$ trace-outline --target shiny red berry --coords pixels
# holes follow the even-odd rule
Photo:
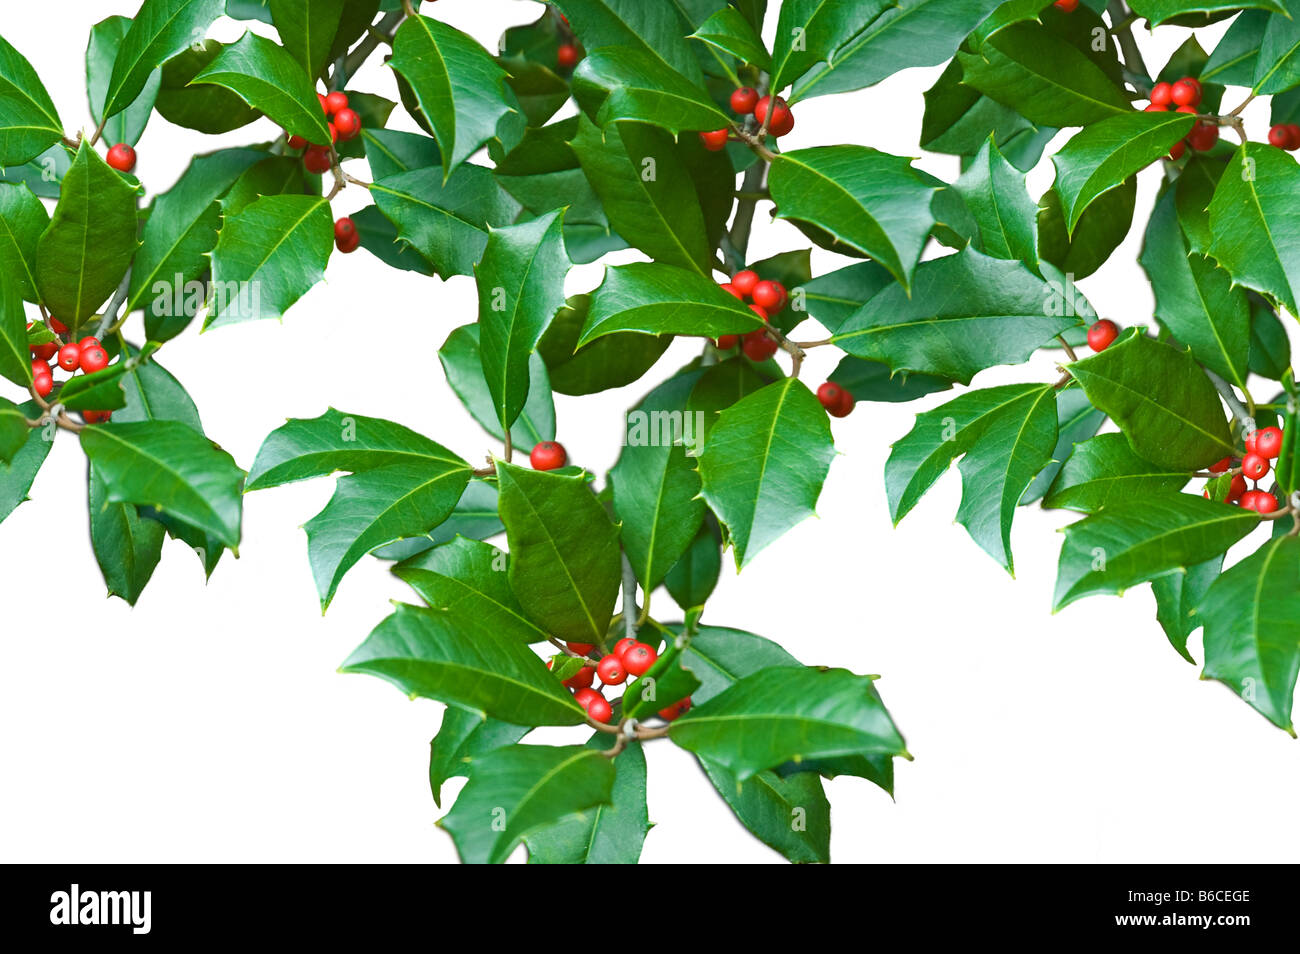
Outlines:
[[[1219,138],[1219,129],[1215,124],[1197,122],[1186,139],[1187,144],[1195,151],[1206,152],[1213,148]]]
[[[71,372],[78,369],[80,362],[80,356],[81,350],[79,345],[74,343],[69,343],[59,349],[57,359],[58,364],[63,370]]]
[[[1109,347],[1117,337],[1119,332],[1118,326],[1112,321],[1108,319],[1101,319],[1092,325],[1087,332],[1087,341],[1090,348],[1097,353]]]
[[[1279,505],[1277,498],[1271,493],[1256,490],[1251,492],[1253,498],[1249,502],[1243,497],[1242,506],[1255,511],[1260,514],[1267,514],[1275,512]]]
[[[33,383],[33,387],[37,394],[43,397],[48,396],[53,389],[54,382],[51,374],[44,374],[34,375]]]
[[[723,283],[718,286],[738,299],[744,301],[745,295],[734,283]]]
[[[1054,0],[1053,6],[1061,10],[1066,13],[1072,13],[1079,7],[1079,0]]]
[[[111,417],[111,411],[103,410],[86,410],[81,412],[81,416],[86,424],[95,424],[107,422]]]
[[[1258,430],[1255,434],[1254,449],[1257,454],[1265,458],[1274,459],[1278,457],[1282,449],[1283,435],[1281,428],[1271,426]]]
[[[288,137],[287,142],[288,147],[295,150],[300,150],[306,147],[307,143],[306,139],[304,137],[297,135],[292,135]]]
[[[1235,474],[1232,478],[1226,498],[1230,502],[1238,501],[1242,499],[1247,490],[1247,485],[1246,481],[1241,474]]]
[[[759,100],[758,92],[750,87],[742,87],[737,89],[731,94],[730,103],[732,110],[738,114],[745,115],[752,114]]]
[[[691,708],[691,698],[687,697],[662,710],[659,710],[658,715],[666,721],[672,721],[681,716]]]
[[[530,454],[530,463],[533,469],[540,471],[548,471],[563,467],[567,462],[567,453],[562,445],[553,441],[543,441],[535,446]]]
[[[113,168],[121,172],[128,173],[134,169],[137,161],[136,152],[129,144],[119,143],[109,150],[107,156],[107,162]]]
[[[751,361],[760,362],[770,359],[779,349],[778,344],[770,338],[764,330],[760,329],[744,335],[742,347],[743,352]]]
[[[611,653],[600,660],[596,668],[597,675],[605,685],[617,685],[623,683],[627,678],[628,672],[621,658]]]
[[[1218,474],[1226,472],[1232,465],[1233,457],[1225,457],[1208,468],[1210,473]]]
[[[326,95],[318,92],[317,95],[322,111],[328,115],[330,111],[327,104],[327,99]]]
[[[317,174],[324,174],[332,168],[332,155],[329,146],[314,145],[307,148],[303,156],[304,167],[310,172]]]
[[[739,342],[739,336],[734,334],[720,335],[716,340],[716,347],[720,350],[727,351],[735,348]]]
[[[627,673],[635,677],[643,675],[653,666],[658,657],[656,651],[648,645],[638,642],[624,651],[620,658]]]
[[[612,708],[607,700],[602,696],[598,696],[591,700],[585,708],[590,719],[598,723],[605,724],[609,722],[612,716]]]
[[[1290,149],[1290,134],[1285,124],[1276,124],[1269,129],[1268,136],[1268,143],[1280,149]]]
[[[566,70],[574,69],[581,57],[579,49],[573,44],[561,44],[557,50],[557,63],[560,68]]]
[[[47,323],[50,330],[59,335],[68,334],[69,328],[57,318],[50,316]]]
[[[569,641],[566,645],[570,652],[574,653],[581,656],[585,656],[591,653],[594,648],[594,644],[581,643]]]
[[[785,306],[787,299],[787,294],[783,285],[775,281],[761,281],[753,287],[752,296],[754,303],[772,314],[779,312]]]
[[[349,108],[349,100],[345,93],[338,91],[334,91],[325,96],[324,102],[324,106],[327,112],[337,117],[337,113]]]
[[[772,96],[765,96],[758,101],[755,107],[754,116],[761,126],[766,120],[768,127],[768,131],[777,138],[786,135],[793,130],[795,122],[792,112],[782,98],[776,96],[774,105]],[[770,107],[772,114],[771,119],[766,118]]]
[[[52,376],[52,369],[46,359],[38,359],[31,361],[32,373],[34,377],[38,377],[42,375]]]
[[[619,640],[613,648],[611,655],[621,658],[627,649],[639,642],[636,638],[630,637],[626,637]]]
[[[742,298],[752,295],[755,288],[761,281],[760,276],[754,271],[749,269],[745,269],[738,272],[733,276],[730,284],[738,290]]]
[[[819,386],[816,395],[823,407],[829,411],[838,408],[845,392],[838,384],[828,381]]]
[[[582,666],[575,674],[564,681],[563,684],[567,687],[573,689],[580,689],[592,687],[596,670],[591,666]]]
[[[1172,146],[1168,155],[1169,161],[1176,161],[1182,157],[1186,150],[1186,143],[1181,140]]]
[[[362,122],[358,113],[348,107],[335,114],[333,123],[339,138],[345,141],[353,139],[361,132]]]
[[[1242,475],[1249,479],[1257,481],[1267,475],[1270,469],[1270,465],[1267,459],[1259,454],[1251,452],[1246,455],[1242,463]]]
[[[593,699],[602,697],[597,690],[589,688],[578,688],[573,694],[575,699],[585,710]]]
[[[1179,106],[1194,106],[1198,104],[1201,98],[1200,84],[1190,77],[1185,77],[1172,84],[1170,95],[1172,102]]]
[[[715,152],[722,151],[726,147],[729,135],[729,130],[724,128],[716,130],[699,133],[700,139],[706,150]]]
[[[1155,84],[1150,95],[1150,103],[1155,106],[1164,107],[1168,107],[1172,102],[1172,87],[1170,83],[1161,81]]]
[[[109,357],[106,351],[98,345],[88,347],[82,347],[79,364],[82,371],[88,374],[92,374],[102,370],[109,365]]]

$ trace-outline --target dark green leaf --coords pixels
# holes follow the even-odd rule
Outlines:
[[[1187,649],[1187,641],[1193,631],[1201,626],[1203,621],[1194,615],[1195,608],[1200,604],[1209,588],[1222,572],[1223,557],[1219,556],[1209,560],[1157,578],[1153,581],[1152,588],[1157,604],[1157,618],[1171,644],[1180,655],[1189,662],[1196,662]]]
[[[1167,494],[1181,490],[1189,480],[1189,472],[1158,467],[1137,455],[1123,434],[1107,433],[1079,443],[1063,466],[1044,503],[1044,507],[1069,509],[1090,513],[1149,494]]]
[[[104,100],[104,114],[111,117],[130,106],[144,89],[155,69],[190,46],[202,40],[212,22],[225,11],[225,0],[144,0],[119,46]]]
[[[445,710],[438,734],[431,742],[429,772],[430,784],[435,804],[441,807],[441,792],[443,784],[451,778],[464,776],[474,760],[498,748],[517,743],[530,729],[486,718],[479,713],[449,705]]]
[[[113,15],[92,27],[86,54],[86,79],[92,119],[97,123],[101,122],[110,79],[119,48],[133,22],[127,17]],[[102,137],[108,144],[125,143],[134,146],[141,137],[152,112],[162,81],[161,70],[154,70],[149,76],[140,94],[130,106],[104,122]]]
[[[29,301],[37,301],[36,257],[39,240],[49,223],[49,216],[41,202],[25,184],[0,184],[0,272],[6,275],[20,297]]]
[[[793,863],[829,863],[830,809],[819,774],[802,772],[783,779],[774,771],[759,771],[742,784],[735,775],[716,762],[701,757],[700,763],[711,782],[742,824],[763,842]]]
[[[585,395],[627,385],[640,378],[655,364],[671,344],[671,336],[651,336],[630,332],[604,336],[580,348],[576,344],[587,320],[590,297],[583,295],[572,299],[557,313],[538,345],[538,352],[545,361],[553,391],[564,394]]]
[[[303,68],[307,76],[314,78],[321,74],[328,61],[340,26],[345,0],[269,0],[272,20],[284,46]]]
[[[586,323],[578,343],[584,345],[602,336],[622,331],[634,331],[652,335],[673,334],[714,336],[745,333],[763,327],[763,322],[749,307],[699,273],[674,266],[652,262],[610,267],[606,271],[603,283],[593,294]]]
[[[39,156],[64,136],[63,127],[50,97],[32,66],[12,45],[0,36],[0,87],[5,93],[0,99],[0,167],[21,165]]]
[[[449,384],[476,421],[489,433],[499,439],[504,439],[499,416],[490,395],[484,375],[479,342],[480,328],[476,323],[455,329],[438,353]],[[511,426],[512,441],[516,446],[529,450],[540,442],[554,439],[556,432],[554,405],[545,365],[540,356],[534,354],[529,361],[529,386],[528,399],[522,412]]]
[[[1135,176],[1119,187],[1103,194],[1091,203],[1076,226],[1072,235],[1068,233],[1060,195],[1054,188],[1046,191],[1040,199],[1038,217],[1039,263],[1049,263],[1078,280],[1090,275],[1103,265],[1127,235],[1132,223],[1137,191]]]
[[[979,248],[991,257],[1023,261],[1031,266],[1037,262],[1036,209],[1026,190],[1025,177],[1003,158],[994,141],[990,137],[954,185],[979,227]]]
[[[221,86],[205,85],[190,86],[191,81],[221,54],[226,45],[214,40],[206,40],[199,44],[191,44],[182,52],[165,63],[162,68],[162,81],[156,102],[157,112],[173,124],[212,135],[222,134],[247,125],[260,117],[260,113],[250,107],[238,94]]]

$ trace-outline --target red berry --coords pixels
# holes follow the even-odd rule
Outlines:
[[[602,698],[599,692],[593,689],[584,687],[577,689],[574,693],[574,698],[585,710],[593,699]]]
[[[1186,147],[1185,143],[1180,140],[1171,147],[1168,157],[1170,161],[1176,161],[1184,155]]]
[[[719,287],[743,302],[745,294],[733,283],[722,283]]]
[[[1155,84],[1150,95],[1150,103],[1155,106],[1166,107],[1170,105],[1172,101],[1172,88],[1170,83],[1161,81]]]
[[[569,641],[566,645],[571,652],[581,656],[585,656],[590,654],[594,648],[594,644],[581,643]]]
[[[771,313],[777,313],[784,307],[787,297],[785,287],[778,282],[772,281],[762,281],[755,285],[752,291],[752,296],[754,303]]]
[[[297,135],[292,135],[288,137],[287,144],[289,148],[296,150],[302,150],[307,144],[307,143],[304,137]]]
[[[1255,432],[1255,453],[1265,458],[1274,459],[1278,457],[1282,449],[1283,433],[1279,427],[1270,426]]]
[[[310,172],[318,174],[324,174],[332,168],[332,156],[330,148],[325,146],[314,145],[307,148],[303,156],[304,167]]]
[[[640,641],[632,637],[626,637],[619,640],[613,648],[611,655],[621,658],[628,648],[635,645]]]
[[[1210,473],[1218,474],[1226,472],[1232,465],[1232,457],[1226,457],[1207,468]]]
[[[77,342],[80,348],[85,349],[91,347],[101,346],[99,339],[93,336],[85,336]]]
[[[1079,0],[1054,0],[1054,6],[1066,13],[1072,13],[1079,7]]]
[[[598,696],[590,701],[586,708],[589,718],[598,723],[604,724],[609,722],[612,716],[612,709],[608,701],[602,696]]]
[[[564,681],[563,684],[572,689],[581,689],[591,687],[596,672],[595,667],[587,666],[582,666],[575,674]]]
[[[543,441],[535,446],[530,454],[530,463],[534,470],[545,471],[553,470],[564,466],[567,462],[567,453],[561,444],[551,441]]]
[[[327,104],[327,96],[318,92],[317,95],[322,111],[328,115],[330,111]]]
[[[111,167],[121,172],[128,173],[134,169],[137,159],[136,152],[129,144],[119,143],[108,150],[107,161]]]
[[[111,411],[86,410],[81,412],[81,416],[86,424],[95,424],[107,422],[111,417]]]
[[[70,328],[56,318],[50,315],[47,323],[50,330],[60,335],[67,334]]]
[[[760,282],[761,279],[757,273],[749,269],[738,271],[732,278],[731,283],[741,294],[741,298],[751,296],[755,288]]]
[[[334,224],[334,236],[336,240],[344,240],[349,238],[356,234],[356,229],[352,219],[348,217],[340,217]]]
[[[1251,452],[1246,455],[1242,463],[1242,474],[1247,478],[1257,481],[1262,479],[1270,471],[1270,465],[1267,459],[1259,454]]]
[[[846,417],[851,413],[855,406],[856,400],[852,394],[846,390],[842,390],[841,397],[836,407],[828,409],[830,414],[835,417],[840,418]]]
[[[337,114],[342,111],[348,109],[349,105],[349,100],[345,93],[338,91],[333,91],[325,96],[323,105],[327,113],[334,115],[337,119]]]
[[[37,359],[32,361],[32,372],[34,377],[45,375],[52,376],[52,370],[46,359]]]
[[[1119,332],[1118,326],[1112,321],[1108,319],[1101,319],[1090,327],[1087,334],[1087,341],[1090,348],[1097,353],[1109,347],[1117,337]]]
[[[581,58],[578,48],[572,44],[561,44],[557,50],[557,64],[562,69],[568,70],[574,68]]]
[[[1246,496],[1254,496],[1249,502],[1243,497],[1242,506],[1255,511],[1260,514],[1267,514],[1275,512],[1279,506],[1277,498],[1271,493],[1256,490]]]
[[[1247,485],[1245,479],[1239,474],[1235,474],[1230,482],[1228,493],[1226,499],[1230,502],[1238,501],[1242,499],[1247,490]]]
[[[1202,152],[1209,151],[1217,143],[1219,136],[1219,129],[1215,124],[1197,122],[1191,132],[1186,138],[1187,143],[1193,150]]]
[[[681,716],[691,708],[691,697],[687,697],[658,712],[659,717],[667,721],[672,721]]]
[[[28,346],[34,357],[47,361],[54,358],[58,351],[60,346],[58,342],[50,342],[45,344]]]
[[[761,362],[770,358],[779,350],[779,346],[767,334],[765,330],[759,329],[744,336],[742,345],[743,353],[752,361]]]
[[[69,343],[60,348],[58,352],[57,362],[62,369],[70,372],[74,371],[79,367],[81,350],[79,345],[73,343]]]
[[[750,304],[750,310],[760,317],[764,323],[769,323],[770,316],[765,308],[756,304]]]
[[[331,144],[337,144],[339,137],[338,129],[333,121],[327,123],[327,125],[330,135]]]
[[[109,357],[106,351],[98,345],[83,347],[80,354],[80,367],[83,372],[90,374],[100,371],[107,367],[109,363]]]
[[[1185,77],[1172,84],[1170,95],[1171,101],[1179,106],[1194,106],[1198,104],[1201,98],[1201,91],[1198,83],[1190,77]]]
[[[749,87],[742,87],[735,90],[730,96],[730,104],[733,111],[743,115],[752,114],[759,100],[757,91]]]
[[[362,122],[358,113],[348,107],[335,114],[333,125],[337,131],[338,137],[346,141],[354,138],[361,132]]]
[[[777,138],[786,135],[794,129],[795,122],[792,112],[782,98],[776,97],[775,105],[771,105],[773,97],[765,96],[757,102],[753,113],[760,125],[767,121],[769,132]],[[773,110],[770,121],[766,120],[769,107]]]
[[[1268,133],[1268,143],[1280,149],[1290,149],[1291,136],[1285,124],[1278,124],[1271,127]]]
[[[734,334],[728,334],[717,337],[716,346],[719,350],[727,351],[735,348],[739,342],[739,336]]]
[[[823,407],[829,411],[838,408],[845,392],[840,386],[832,382],[828,381],[819,386],[816,395]]]
[[[715,152],[722,151],[726,147],[729,135],[729,130],[724,128],[712,131],[698,133],[701,141],[706,150]]]
[[[622,660],[619,656],[611,653],[600,660],[596,668],[596,672],[604,685],[617,685],[623,683],[627,678],[628,673]]]
[[[1166,111],[1168,107],[1154,103],[1145,106],[1143,111],[1159,111],[1163,112]]]
[[[1196,115],[1197,111],[1196,107],[1189,105],[1180,105],[1173,111],[1185,114]]]
[[[37,394],[43,397],[48,396],[53,389],[53,381],[52,374],[39,374],[34,376],[33,387]]]
[[[655,650],[646,644],[638,642],[625,650],[621,657],[623,665],[627,673],[638,678],[651,668],[658,658]]]
[[[1285,126],[1288,132],[1289,140],[1286,149],[1293,151],[1300,148],[1300,126],[1294,123],[1290,123]]]

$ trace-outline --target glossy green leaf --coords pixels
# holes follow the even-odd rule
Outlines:
[[[704,605],[715,589],[720,576],[722,560],[722,544],[720,532],[714,519],[707,514],[696,535],[680,558],[669,569],[664,579],[664,585],[673,599],[684,611]]]
[[[1013,110],[961,82],[962,74],[961,64],[954,59],[924,96],[925,104],[919,145],[930,151],[966,156],[974,156],[991,137],[1012,167],[1024,172],[1037,164],[1047,143],[1056,132],[1054,127],[1033,124]]]
[[[959,455],[963,494],[957,517],[980,546],[1011,572],[1010,528],[1018,505],[1036,475],[1050,462],[1057,438],[1057,413],[1054,390],[1049,385],[1007,385],[968,392],[933,410],[919,415],[911,432],[895,443],[885,469],[886,490],[893,521],[898,523]]]
[[[1136,0],[1130,5],[1133,11],[1148,20],[1153,27],[1167,21],[1195,14],[1212,14],[1232,12],[1245,6],[1282,11],[1284,8],[1279,0],[1249,0],[1245,4],[1228,0]]]
[[[270,0],[270,9],[273,22],[284,46],[301,66],[308,77],[315,78],[321,74],[329,59],[341,21],[346,0]]]
[[[119,46],[104,100],[104,114],[111,117],[130,106],[145,88],[155,69],[193,44],[202,40],[212,22],[226,10],[224,0],[144,0]]]
[[[10,44],[0,36],[0,119],[0,167],[21,165],[39,156],[64,136],[63,127],[50,96],[29,62]]]
[[[498,440],[505,437],[484,376],[479,341],[481,327],[476,323],[455,329],[438,352],[448,383],[477,422]],[[535,354],[529,360],[529,389],[527,401],[522,412],[511,426],[510,431],[514,445],[528,451],[539,442],[555,439],[556,434],[555,408],[546,369],[541,357]]]
[[[452,541],[458,536],[476,540],[484,540],[505,533],[498,512],[498,496],[494,485],[484,480],[472,479],[450,516],[441,524],[423,537],[412,538],[378,549],[373,555],[380,559],[391,560],[406,560],[425,552],[435,546]]]
[[[1192,633],[1203,625],[1203,620],[1194,613],[1209,589],[1222,572],[1223,557],[1218,556],[1209,560],[1157,578],[1152,583],[1152,591],[1157,603],[1157,618],[1171,644],[1180,655],[1189,662],[1195,662],[1187,648],[1187,641]]]
[[[528,728],[486,718],[479,713],[454,706],[447,706],[437,736],[431,741],[429,770],[430,784],[435,804],[441,807],[441,787],[451,778],[464,776],[476,759],[496,749],[516,743],[528,733]]]
[[[810,390],[795,378],[786,378],[755,392],[724,411],[710,432],[698,465],[704,499],[727,529],[733,545],[738,569],[795,525],[812,515],[835,452],[825,411]]]
[[[762,320],[744,304],[718,286],[716,282],[696,272],[670,265],[654,262],[608,267],[602,285],[593,293],[586,324],[577,344],[582,345],[614,332],[633,331],[654,335],[669,334],[717,336],[723,334],[742,334],[762,327]]]
[[[850,392],[857,402],[881,402],[894,403],[911,401],[928,394],[951,389],[952,383],[946,379],[923,374],[913,374],[906,372],[893,373],[885,363],[846,355],[839,363],[828,379]]]
[[[510,585],[529,618],[559,639],[602,644],[610,622],[622,577],[617,529],[600,503],[589,490],[584,477],[532,471],[498,461],[500,511],[512,556],[509,569]]]
[[[1168,494],[1160,496],[1152,495],[1117,503],[1066,528],[1053,604],[1057,610],[1085,596],[1106,593],[1120,593],[1134,585],[1210,559],[1223,553],[1257,526],[1260,518],[1252,511],[1186,494]]]
[[[584,295],[572,299],[557,313],[538,345],[538,352],[545,361],[553,391],[570,395],[585,395],[627,385],[640,378],[656,363],[672,342],[671,336],[651,336],[629,332],[604,336],[582,347],[576,346],[587,319],[591,297]]]
[[[58,400],[66,409],[75,411],[94,410],[117,410],[125,405],[125,395],[122,389],[122,378],[126,369],[124,362],[119,361],[100,371],[90,375],[80,374],[66,382],[60,390]]]
[[[1094,273],[1107,261],[1129,232],[1133,221],[1138,182],[1134,176],[1118,187],[1102,194],[1087,207],[1071,235],[1068,231],[1061,196],[1054,188],[1047,190],[1040,199],[1038,216],[1039,264],[1047,263],[1078,280]]]
[[[1064,464],[1043,505],[1047,507],[1068,509],[1091,513],[1151,494],[1165,495],[1181,490],[1189,481],[1188,471],[1161,468],[1138,456],[1122,434],[1109,433],[1096,436],[1077,445],[1074,452]]]
[[[363,129],[361,135],[366,145],[366,157],[375,179],[380,180],[399,174],[442,164],[441,153],[435,140],[422,134],[390,129]]]
[[[1291,349],[1286,330],[1275,311],[1257,298],[1249,302],[1250,314],[1250,340],[1248,354],[1248,366],[1250,371],[1273,380],[1282,380],[1291,366]]]
[[[62,182],[61,195],[49,225],[37,245],[36,274],[38,290],[48,310],[71,327],[79,327],[117,288],[131,261],[136,245],[136,190],[92,149],[85,141]]]
[[[398,603],[394,613],[381,622],[342,665],[341,672],[370,674],[387,680],[408,695],[431,698],[513,724],[529,726],[552,725],[576,725],[584,722],[584,711],[532,650],[520,642],[469,638],[460,628],[457,620],[447,612]]]
[[[876,260],[907,287],[935,221],[929,207],[937,189],[923,180],[905,159],[860,146],[827,146],[793,151],[775,158],[771,168],[769,186],[773,200],[777,203],[780,217],[813,225],[849,248]]]
[[[0,464],[10,464],[17,453],[21,451],[27,440],[30,430],[25,413],[16,405],[0,396]]]
[[[564,747],[515,745],[493,751],[472,764],[469,780],[450,813],[437,823],[453,836],[461,860],[467,863],[503,863],[524,838],[575,813],[586,811],[611,802],[615,785],[616,765],[594,748],[579,746]]]
[[[1279,93],[1290,89],[1300,83],[1300,25],[1295,21],[1300,12],[1300,5],[1294,0],[1278,0],[1278,12],[1270,16],[1261,39],[1252,86],[1254,92],[1261,95]]]
[[[836,48],[848,38],[855,37],[890,5],[884,0],[846,3],[822,0],[789,0],[781,4],[774,40],[771,73],[771,89],[775,92],[783,91],[815,66],[834,62]]]
[[[36,259],[39,240],[49,223],[49,215],[40,201],[25,184],[0,183],[0,269],[22,299],[35,302],[37,298]]]
[[[218,327],[250,320],[282,317],[289,307],[320,281],[333,246],[333,224],[328,201],[318,196],[279,195],[262,197],[236,213],[225,218],[212,258],[213,297],[204,328]]]
[[[1004,159],[993,140],[988,139],[954,185],[979,227],[979,249],[995,258],[1019,260],[1031,266],[1037,261],[1036,208],[1026,191],[1025,176]]]
[[[161,84],[155,106],[158,113],[173,124],[211,135],[226,133],[254,122],[262,114],[250,107],[238,94],[225,87],[205,84],[190,86],[191,81],[220,55],[226,45],[210,39],[186,47],[184,51],[167,61],[162,67]]]
[[[107,501],[153,507],[202,530],[233,549],[239,545],[243,474],[228,454],[187,425],[173,421],[139,421],[87,426],[80,432],[81,446],[106,485]]]
[[[1105,415],[1093,408],[1080,388],[1067,386],[1058,390],[1056,398],[1058,423],[1057,443],[1052,453],[1052,460],[1034,479],[1019,502],[1022,507],[1041,500],[1048,492],[1064,464],[1072,456],[1076,445],[1094,436],[1106,420]]]
[[[1205,677],[1222,681],[1273,723],[1293,733],[1292,712],[1297,676],[1300,667],[1300,540],[1288,536],[1269,541],[1251,556],[1226,571],[1209,590],[1197,610],[1204,623]]]
[[[1213,238],[1211,230],[1208,208],[1226,164],[1225,159],[1201,155],[1190,158],[1173,185],[1178,220],[1189,248],[1202,256],[1206,255]]]
[[[130,605],[135,605],[157,566],[166,534],[163,523],[142,516],[134,504],[109,502],[103,481],[91,467],[89,482],[89,507],[91,544],[110,596],[117,595]]]
[[[11,462],[7,463],[0,461],[0,521],[4,520],[22,503],[28,499],[27,494],[53,443],[51,439],[52,432],[45,428],[34,428],[29,431],[24,447],[15,454]],[[37,404],[33,401],[18,406],[22,412],[33,419],[41,413]]]
[[[888,271],[875,262],[861,262],[844,267],[813,279],[799,288],[807,312],[833,334],[875,294],[894,281]]]
[[[830,863],[830,807],[819,774],[802,772],[784,779],[772,771],[758,772],[742,783],[735,775],[716,762],[701,757],[700,763],[710,781],[744,826],[763,842],[793,863]]]
[[[700,82],[703,77],[695,52],[685,38],[691,27],[681,4],[646,3],[641,0],[565,0],[564,9],[577,35],[589,50],[607,47],[630,47],[654,59],[656,72],[673,71],[694,82]]]
[[[576,70],[574,78],[608,92],[595,117],[601,127],[614,122],[641,122],[653,124],[676,134],[686,131],[714,130],[728,126],[732,119],[714,103],[703,86],[688,80],[679,73],[664,71],[658,57],[642,49],[628,46],[596,48],[586,56]]]
[[[28,345],[25,313],[16,282],[10,280],[6,273],[0,272],[0,375],[25,389],[33,382],[32,368],[32,357]]]
[[[1270,14],[1263,10],[1244,10],[1231,24],[1211,54],[1200,74],[1200,80],[1247,87],[1253,84],[1256,66],[1264,32],[1270,19]]]
[[[97,23],[91,30],[86,55],[86,80],[92,118],[97,124],[101,121],[110,79],[120,46],[133,23],[128,17],[114,16]],[[153,70],[138,97],[125,109],[104,122],[102,137],[108,144],[125,143],[134,146],[140,138],[152,113],[162,81],[161,70]]]
[[[739,10],[729,6],[723,6],[711,15],[691,36],[695,39],[734,57],[741,62],[767,71],[770,67],[770,56],[761,38]],[[782,35],[778,27],[778,36]]]
[[[1071,373],[1083,388],[1092,404],[1112,418],[1126,436],[1134,452],[1160,467],[1188,472],[1217,461],[1234,450],[1223,408],[1213,385],[1190,353],[1137,332],[1126,335],[1102,352],[1069,365]]]

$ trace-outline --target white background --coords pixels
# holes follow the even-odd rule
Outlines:
[[[1049,612],[1062,514],[1024,510],[1013,531],[1018,577],[1013,580],[951,523],[961,489],[955,471],[895,530],[888,520],[881,473],[890,442],[908,431],[914,411],[947,398],[940,394],[912,406],[864,406],[834,427],[839,450],[818,512],[737,576],[728,567],[705,621],[749,629],[780,641],[804,661],[873,673],[917,760],[898,764],[896,801],[857,778],[832,782],[835,861],[1285,861],[1300,854],[1294,806],[1300,778],[1298,745],[1173,652],[1155,621],[1149,587]],[[45,862],[454,861],[451,840],[438,830],[427,784],[427,745],[439,722],[440,705],[408,699],[385,682],[334,671],[405,589],[374,559],[351,571],[326,617],[320,617],[300,526],[328,501],[330,479],[249,496],[241,560],[225,558],[206,587],[195,556],[173,541],[136,610],[105,596],[87,539],[83,457],[74,439],[62,434],[26,502],[0,526],[0,860]],[[494,449],[447,390],[435,353],[449,332],[476,316],[471,280],[439,281],[389,270],[363,252],[332,259],[327,279],[285,319],[187,335],[165,347],[160,360],[190,389],[209,432],[247,468],[264,436],[290,416],[313,417],[329,406],[402,421],[476,460]],[[741,829],[686,754],[663,742],[651,747],[649,861],[780,861]],[[868,91],[801,103],[788,147],[851,141],[917,156],[923,93],[937,69],[910,70]],[[88,27],[111,13],[134,14],[137,2],[6,5],[0,31],[36,65],[70,131],[87,122],[83,54]],[[601,472],[616,458],[621,409],[690,355],[683,343],[640,385],[590,400],[559,398],[560,434],[575,461]],[[1151,292],[1134,260],[1159,173],[1141,176],[1138,224],[1108,266],[1080,286],[1102,313],[1127,325],[1151,320]],[[139,146],[139,174],[153,193],[169,187],[194,153],[276,135],[267,121],[215,141],[155,119]],[[534,18],[538,3],[445,0],[428,9],[493,47],[504,27]],[[768,225],[762,209],[753,258],[807,244],[786,224]],[[1053,378],[1050,360],[979,376],[976,385]],[[1187,31],[1166,27],[1144,42],[1150,63],[1159,66]],[[392,75],[375,61],[352,85],[393,96]],[[951,181],[957,160],[928,154],[918,164]],[[814,385],[830,371],[832,355],[815,353],[805,372]],[[575,269],[570,292],[596,286],[600,267]],[[336,201],[337,215],[360,208],[366,197],[353,187]],[[1266,105],[1247,111],[1252,137],[1267,133]],[[1031,176],[1035,196],[1051,182],[1050,163]],[[213,35],[233,40],[242,27],[222,20]],[[818,274],[843,263],[817,252]]]

